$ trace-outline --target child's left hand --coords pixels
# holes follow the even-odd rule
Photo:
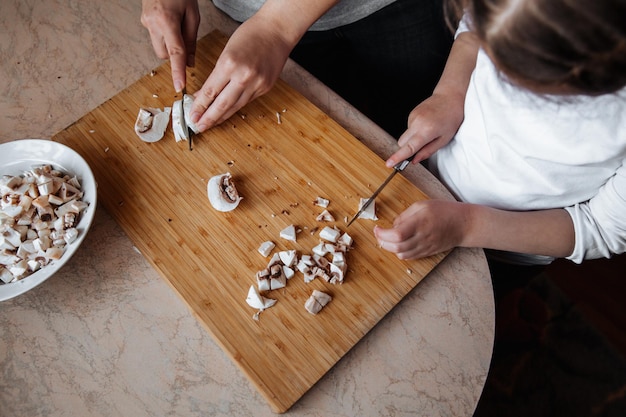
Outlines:
[[[396,254],[399,259],[415,259],[430,256],[453,248],[460,245],[463,240],[468,222],[465,213],[464,204],[455,201],[439,200],[426,200],[414,203],[397,217],[394,221],[393,227],[386,229],[378,226],[374,227],[374,234],[381,248]]]

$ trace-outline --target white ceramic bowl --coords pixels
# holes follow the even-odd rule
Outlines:
[[[77,177],[81,184],[84,193],[83,200],[90,206],[82,212],[76,228],[79,233],[77,239],[70,244],[66,245],[64,254],[59,260],[53,261],[41,269],[18,281],[8,284],[0,283],[0,301],[10,299],[26,292],[40,284],[57,272],[74,254],[84,239],[91,225],[95,215],[97,200],[97,186],[92,171],[84,159],[72,149],[64,145],[50,140],[34,139],[24,139],[0,144],[0,175],[21,175],[36,165],[49,164],[56,169]]]

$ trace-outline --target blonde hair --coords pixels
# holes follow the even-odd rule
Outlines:
[[[578,93],[593,95],[615,92],[626,85],[626,0],[449,0],[446,5],[448,21],[454,24],[462,11],[469,13],[472,28],[482,42],[501,71],[512,78],[526,81],[538,86],[549,87],[568,87]]]

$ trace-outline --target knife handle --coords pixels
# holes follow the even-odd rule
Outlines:
[[[412,162],[415,157],[417,153],[416,153],[411,156],[403,161],[399,163],[394,166],[394,170],[398,171],[402,171]]]

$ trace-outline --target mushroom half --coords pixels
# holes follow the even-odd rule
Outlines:
[[[171,111],[171,107],[165,107],[164,111],[157,108],[140,108],[135,124],[135,133],[145,142],[156,142],[163,138],[168,124]]]
[[[222,212],[226,212],[234,210],[242,199],[239,195],[233,182],[231,174],[227,172],[223,174],[217,175],[211,178],[208,183],[207,188],[208,197],[211,204],[215,209]]]

